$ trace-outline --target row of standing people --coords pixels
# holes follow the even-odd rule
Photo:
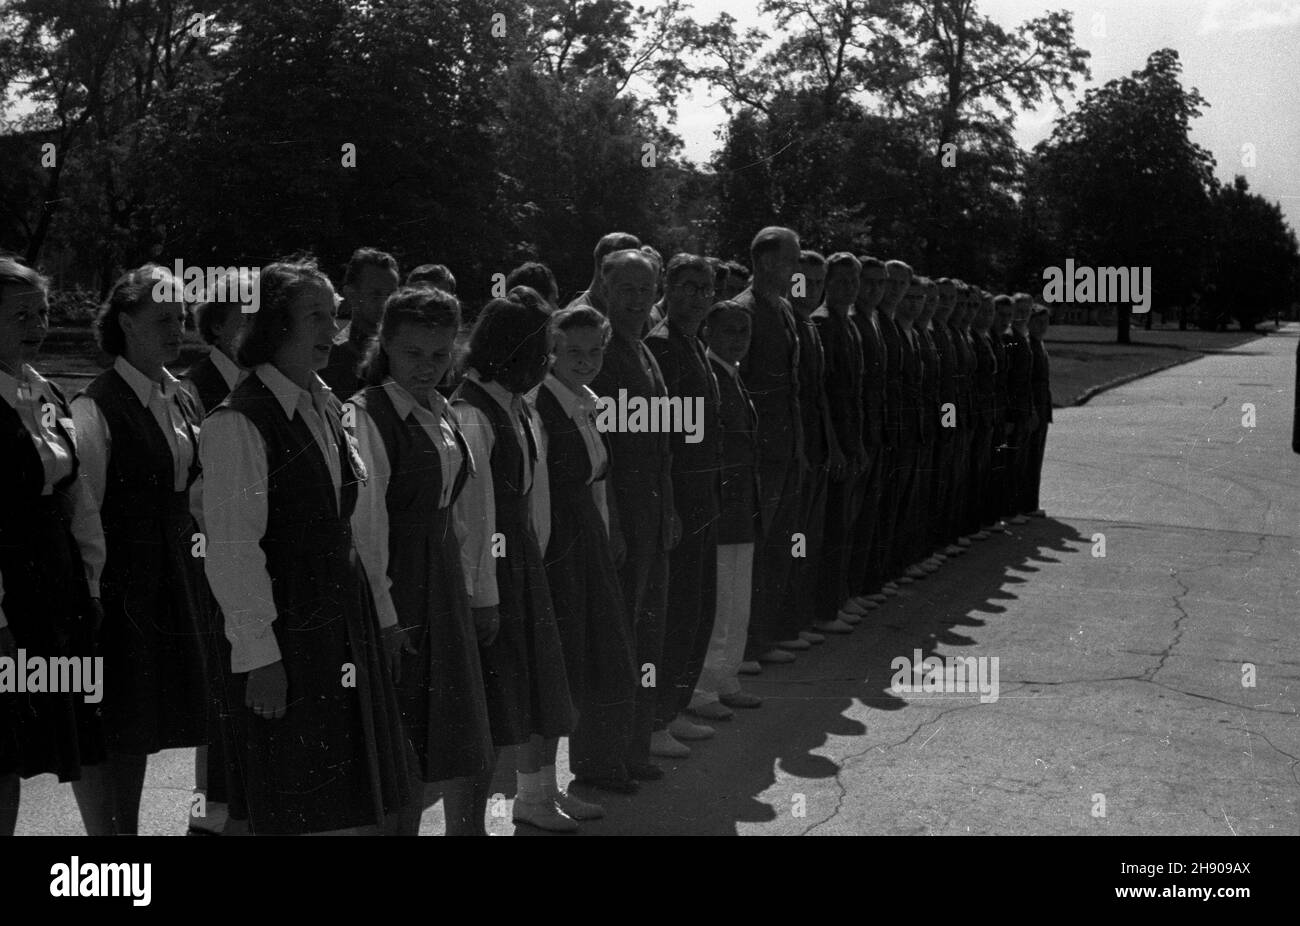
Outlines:
[[[67,407],[57,389],[25,365],[13,407],[37,450],[62,447],[72,471],[46,469],[59,505],[35,508],[10,537],[52,535],[49,546],[25,545],[31,595],[57,586],[68,592],[57,640],[42,638],[22,597],[7,593],[4,603],[27,620],[21,637],[51,652],[103,652],[111,669],[100,709],[52,700],[14,723],[13,807],[17,776],[52,770],[73,781],[88,832],[134,832],[146,755],[171,746],[212,744],[196,771],[213,804],[229,802],[229,831],[314,832],[366,826],[413,833],[431,796],[445,797],[449,832],[479,832],[498,749],[518,746],[516,818],[555,830],[601,814],[601,808],[555,786],[556,740],[571,733],[570,762],[580,785],[625,793],[662,774],[650,757],[688,755],[680,740],[713,735],[683,713],[716,722],[760,701],[739,688],[742,648],[769,659],[820,636],[809,629],[787,640],[748,605],[754,551],[776,546],[771,474],[783,416],[763,416],[779,388],[751,401],[743,368],[773,292],[779,301],[793,275],[767,231],[754,242],[755,283],[736,300],[713,303],[715,266],[684,254],[668,263],[663,315],[646,338],[661,270],[620,235],[601,239],[592,288],[557,314],[554,281],[539,264],[519,268],[512,281],[534,284],[486,307],[471,337],[466,376],[449,406],[435,388],[450,368],[460,308],[444,291],[397,288],[396,265],[382,252],[358,251],[344,280],[353,326],[335,339],[333,287],[309,264],[277,264],[262,271],[262,309],[252,319],[209,303],[199,322],[213,349],[181,389],[164,367],[179,352],[181,306],[149,297],[160,271],[145,267],[119,282],[98,321],[102,346],[117,359],[60,418],[62,433],[31,427],[32,411]],[[864,594],[844,598],[834,624],[846,626],[888,568],[887,541],[860,543],[864,520],[886,525],[888,501],[874,519],[857,486],[869,473],[869,350],[814,367],[789,356],[787,409],[820,390],[821,440],[850,449],[800,461],[796,511],[826,517],[824,566]],[[601,433],[595,390],[704,400],[699,440],[647,430]],[[862,326],[875,264],[807,256],[810,278],[826,263],[827,304],[803,315],[812,334]],[[10,268],[0,308],[18,306],[28,328],[43,328],[44,283],[24,268]],[[78,759],[25,761],[54,742]],[[860,433],[843,429],[861,383]],[[990,460],[1008,457],[1008,447],[990,439]],[[314,376],[318,368],[333,382],[345,405]],[[17,359],[40,338],[15,338]],[[901,289],[878,285],[882,307]],[[907,513],[930,496],[908,492]],[[900,433],[882,420],[882,440]]]

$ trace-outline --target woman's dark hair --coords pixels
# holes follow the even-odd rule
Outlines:
[[[483,381],[504,381],[516,383],[535,376],[549,358],[548,343],[550,317],[540,296],[526,287],[519,287],[507,298],[492,299],[481,311],[470,337],[469,350],[465,360],[466,366],[474,369]],[[517,298],[515,293],[527,290],[533,296],[532,300]]]
[[[48,282],[40,273],[13,258],[7,257],[0,257],[0,303],[3,302],[4,288],[8,286],[19,286],[37,290],[48,295]]]
[[[114,284],[96,316],[94,326],[97,343],[102,352],[116,358],[125,352],[125,336],[118,321],[122,314],[134,316],[142,309],[162,301],[179,300],[181,291],[180,283],[169,270],[156,264],[147,263],[122,275]]]
[[[406,325],[416,325],[431,329],[446,328],[458,330],[461,322],[461,306],[456,297],[442,289],[428,286],[407,286],[396,291],[386,299],[379,335],[370,346],[360,369],[360,376],[366,386],[378,386],[390,375],[390,362],[385,343],[395,336]]]
[[[243,312],[243,305],[239,298],[241,277],[241,271],[232,269],[224,275],[225,289],[221,295],[225,298],[217,298],[217,294],[213,292],[205,294],[207,298],[194,309],[197,330],[206,344],[216,344],[216,329],[224,325],[233,311]],[[255,270],[252,274],[252,286],[257,287],[257,274]]]
[[[271,264],[261,269],[259,276],[260,306],[238,348],[236,359],[240,366],[251,369],[263,363],[271,362],[276,352],[288,339],[292,327],[291,306],[300,295],[313,287],[330,286],[329,278],[319,269],[313,257],[289,259]]]

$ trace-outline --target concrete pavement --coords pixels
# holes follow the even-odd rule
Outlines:
[[[583,826],[588,834],[1295,834],[1300,831],[1300,724],[1296,715],[1300,696],[1300,458],[1289,449],[1297,325],[1282,332],[1120,387],[1078,408],[1058,410],[1048,446],[1043,502],[1050,515],[982,543],[869,616],[858,629],[746,684],[768,703],[725,724],[686,761],[664,762],[670,773],[634,798],[603,796],[608,819]],[[893,693],[891,661],[918,649],[927,655],[998,658],[999,697],[982,704],[977,693]],[[190,751],[172,751],[151,761],[141,831],[182,833],[192,774]],[[19,833],[81,833],[70,791],[47,776],[25,784]],[[497,804],[493,832],[513,832],[505,800]],[[441,831],[441,807],[425,813],[424,831]],[[1243,426],[1243,404],[1254,405],[1254,428]]]

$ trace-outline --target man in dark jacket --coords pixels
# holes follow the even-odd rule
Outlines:
[[[644,340],[660,366],[670,398],[681,400],[684,420],[691,419],[692,431],[672,434],[672,481],[675,507],[682,525],[682,539],[671,553],[663,658],[657,682],[659,697],[656,725],[675,740],[698,740],[713,736],[713,727],[692,723],[680,713],[689,706],[711,637],[716,606],[717,526],[720,509],[720,479],[722,460],[718,385],[698,332],[713,301],[714,270],[703,257],[677,253],[667,265],[665,302],[668,316]],[[681,751],[665,741],[668,748],[679,755]]]

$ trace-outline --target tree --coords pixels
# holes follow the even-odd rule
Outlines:
[[[1058,120],[1051,137],[1034,148],[1033,188],[1026,193],[1043,228],[1050,228],[1057,266],[1070,256],[1078,266],[1151,267],[1154,306],[1186,305],[1198,283],[1198,272],[1204,265],[1211,236],[1210,192],[1215,188],[1213,156],[1189,138],[1190,123],[1208,104],[1195,88],[1185,91],[1180,82],[1181,64],[1176,50],[1163,49],[1151,54],[1144,69],[1089,91],[1077,109]],[[1129,343],[1130,312],[1126,306],[1117,311],[1117,342]]]
[[[1207,279],[1213,286],[1213,305],[1216,310],[1233,317],[1244,331],[1253,330],[1262,319],[1289,306],[1300,292],[1300,256],[1294,231],[1286,224],[1279,205],[1250,192],[1246,179],[1238,174],[1232,184],[1218,189],[1213,198],[1214,251],[1207,267]]]

